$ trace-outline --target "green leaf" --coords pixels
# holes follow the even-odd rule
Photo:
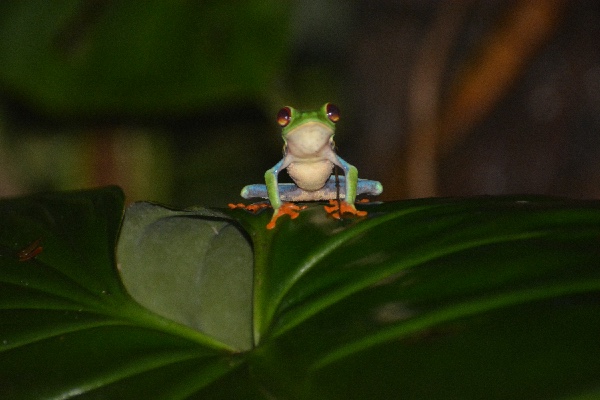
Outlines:
[[[221,341],[241,350],[249,350],[252,346],[252,253],[248,242],[225,215],[205,210],[176,211],[148,203],[137,203],[128,208],[122,229],[117,254],[122,279],[130,294],[141,304],[158,314],[210,335]]]
[[[99,190],[40,195],[0,201],[0,383],[0,399],[70,398],[85,394],[97,398],[138,398],[138,394],[148,393],[143,398],[182,398],[210,385],[213,381],[235,369],[240,361],[226,346],[203,334],[150,313],[132,301],[123,288],[113,261],[114,247],[122,213],[123,195],[117,187]],[[40,238],[43,252],[22,262],[16,256],[20,249]]]
[[[364,206],[370,213],[366,220],[349,219],[342,221],[329,220],[319,206],[308,209],[295,220],[282,220],[273,232],[263,229],[270,215],[256,216],[234,211],[255,237],[256,259],[255,336],[261,358],[257,375],[279,377],[269,382],[273,391],[283,398],[509,398],[553,398],[597,391],[600,386],[600,346],[596,343],[600,330],[600,208],[598,203],[526,197],[518,198],[430,199]]]
[[[121,212],[122,194],[113,188],[96,191],[42,195],[0,202],[0,397],[12,399],[58,398],[259,399],[306,399],[469,398],[504,399],[595,398],[600,389],[600,203],[536,197],[497,197],[462,199],[426,199],[358,206],[370,212],[367,218],[331,219],[318,204],[302,211],[297,219],[281,218],[273,230],[265,229],[271,210],[255,215],[243,210],[171,210],[142,202],[127,210],[119,245],[119,262],[127,288],[148,310],[131,299],[121,283],[112,255]],[[17,252],[41,237],[44,250],[18,261]],[[247,263],[235,261],[234,253],[249,254],[248,239],[254,252],[253,275]],[[252,303],[252,314],[237,309]],[[247,231],[247,236],[236,228],[238,223]]]

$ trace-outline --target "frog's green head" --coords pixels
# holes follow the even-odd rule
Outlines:
[[[282,128],[282,136],[285,140],[288,134],[300,127],[310,124],[320,124],[325,126],[333,134],[335,127],[335,123],[340,119],[340,112],[337,106],[331,103],[325,103],[320,109],[312,111],[300,111],[288,106],[282,108],[277,115],[277,122]]]

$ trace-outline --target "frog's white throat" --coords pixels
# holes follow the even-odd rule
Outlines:
[[[308,160],[321,158],[331,150],[331,139],[334,132],[330,127],[318,122],[311,122],[300,125],[298,128],[292,130],[286,135],[287,151],[289,154],[293,155],[295,159],[304,159]]]
[[[335,157],[332,147],[333,130],[325,125],[317,122],[312,122],[303,124],[297,128],[290,131],[286,136],[287,149],[286,151],[287,171],[298,187],[306,191],[315,191],[320,189],[324,186],[332,172],[333,165],[332,161]]]

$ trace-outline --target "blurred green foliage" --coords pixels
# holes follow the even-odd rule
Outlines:
[[[70,189],[116,184],[123,186],[129,200],[148,199],[184,205],[197,203],[215,205],[237,199],[240,188],[254,176],[258,180],[270,162],[274,162],[280,149],[277,136],[270,143],[265,141],[265,114],[270,111],[271,103],[281,100],[278,94],[290,53],[290,4],[277,1],[138,2],[134,1],[55,1],[27,0],[0,2],[0,104],[5,112],[0,120],[0,165],[0,196],[52,189]],[[260,157],[265,151],[273,156]]]
[[[225,104],[267,96],[273,86],[274,73],[281,68],[286,48],[288,9],[284,2],[274,1],[147,1],[142,4],[136,1],[53,1],[27,0],[0,2],[0,83],[4,89],[52,116],[117,116],[122,115],[145,116],[184,115]]]

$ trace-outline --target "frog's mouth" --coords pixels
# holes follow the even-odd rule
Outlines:
[[[317,122],[309,122],[290,131],[286,136],[288,151],[292,153],[295,157],[305,158],[311,158],[319,156],[323,151],[331,149],[331,143],[334,131],[324,124]]]

